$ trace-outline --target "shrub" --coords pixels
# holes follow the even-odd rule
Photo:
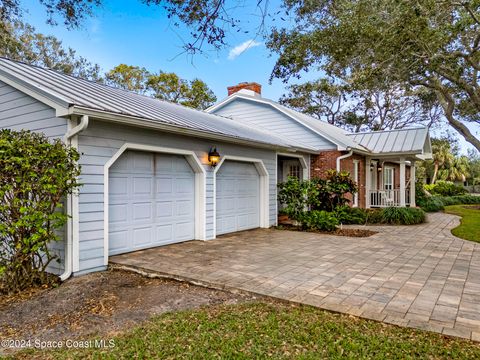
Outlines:
[[[336,208],[334,212],[337,219],[341,224],[365,224],[367,217],[367,213],[365,209],[359,208],[353,208],[349,206],[345,205],[344,206],[340,206]]]
[[[419,224],[425,222],[425,212],[421,209],[415,208],[390,207],[382,209],[382,223],[391,224],[404,225],[408,225]]]
[[[369,224],[378,224],[382,223],[382,216],[383,210],[381,209],[367,209],[366,212],[366,222]]]
[[[424,187],[429,193],[433,195],[449,196],[464,195],[467,191],[463,186],[457,185],[452,182],[439,180],[434,184],[425,184]]]
[[[315,210],[311,211],[307,211],[303,213],[299,216],[299,220],[301,224],[303,229],[313,230],[328,231],[332,231],[336,229],[339,223],[334,213],[321,210]]]
[[[419,201],[417,205],[419,205],[424,211],[429,212],[436,212],[444,209],[444,205],[442,200],[440,199],[442,198],[431,196],[433,197],[428,197],[421,201]]]
[[[312,210],[319,210],[334,211],[337,207],[346,205],[350,201],[346,197],[347,194],[355,194],[357,191],[357,185],[354,180],[352,180],[349,173],[344,171],[339,172],[333,169],[326,172],[325,178],[316,178],[311,180],[315,185],[318,191],[318,201],[312,202]]]
[[[278,201],[286,207],[282,210],[284,214],[288,215],[292,220],[298,220],[299,215],[303,213],[307,209],[316,204],[318,200],[318,190],[314,183],[310,181],[301,181],[295,177],[289,177],[286,182],[278,184]]]
[[[56,257],[49,249],[49,243],[58,239],[55,232],[66,224],[67,216],[62,209],[62,202],[66,195],[78,188],[77,176],[81,173],[77,163],[79,156],[76,150],[66,146],[59,140],[50,143],[45,135],[25,131],[17,132],[9,130],[0,130],[0,292],[17,292],[34,285],[42,284],[50,279],[45,270]]]

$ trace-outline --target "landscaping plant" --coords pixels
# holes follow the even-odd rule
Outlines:
[[[425,184],[424,187],[429,193],[433,195],[449,196],[464,195],[467,191],[463,186],[457,185],[452,182],[448,181],[439,180],[432,184]]]
[[[17,292],[30,287],[48,282],[52,278],[46,272],[47,266],[58,257],[48,248],[51,242],[59,240],[58,232],[66,223],[68,217],[63,208],[63,202],[67,194],[72,193],[79,185],[77,178],[81,172],[77,162],[80,154],[74,149],[67,146],[59,140],[51,141],[44,135],[27,131],[0,130],[0,292],[6,293]]]
[[[322,210],[313,210],[304,212],[300,215],[298,219],[301,224],[303,229],[308,230],[331,231],[335,231],[339,224],[338,220],[333,212],[329,212]]]
[[[318,189],[313,182],[307,180],[303,181],[295,177],[289,177],[286,182],[278,184],[278,201],[285,206],[281,211],[292,219],[296,221],[301,214],[313,206],[318,204]]]
[[[349,194],[353,195],[358,191],[356,182],[352,180],[349,173],[345,171],[338,172],[332,169],[327,172],[324,178],[315,178],[311,180],[315,185],[318,190],[318,201],[313,203],[313,210],[319,210],[334,211],[337,207],[346,205],[351,201],[345,196]]]
[[[425,222],[426,217],[425,213],[422,209],[416,208],[394,207],[388,207],[383,209],[382,210],[381,221],[386,224],[405,225],[410,225],[419,224]]]

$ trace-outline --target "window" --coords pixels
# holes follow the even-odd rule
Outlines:
[[[289,168],[288,172],[288,176],[296,177],[297,179],[301,179],[301,169],[299,165],[290,165]]]
[[[389,167],[385,167],[384,170],[383,176],[384,184],[384,189],[387,190],[393,190],[394,188],[394,168]]]

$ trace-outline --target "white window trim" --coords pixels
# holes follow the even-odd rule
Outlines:
[[[309,178],[309,167],[306,160],[305,161],[305,156],[301,155],[301,154],[281,153],[277,153],[277,162],[278,160],[278,156],[282,156],[294,158],[298,159],[303,170],[303,180],[308,180]]]
[[[216,213],[216,204],[216,178],[219,170],[226,160],[253,163],[258,171],[260,178],[260,206],[259,210],[260,214],[260,228],[270,228],[269,213],[269,174],[262,160],[257,158],[253,158],[228,155],[224,155],[214,170],[213,177],[213,221],[214,237],[215,239],[217,234]]]
[[[357,186],[357,191],[354,195],[354,199],[353,207],[358,207],[359,205],[359,187],[360,189],[359,182],[359,161],[358,159],[354,159],[353,162],[354,167],[353,169],[354,175],[354,179],[352,179],[356,182]]]
[[[133,150],[157,153],[184,155],[187,161],[192,168],[195,174],[195,240],[206,240],[206,171],[198,157],[193,151],[171,148],[132,143],[125,143],[107,162],[104,166],[104,265],[108,265],[109,239],[109,169],[124,152],[128,150]]]

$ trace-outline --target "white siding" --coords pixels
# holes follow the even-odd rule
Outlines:
[[[7,128],[15,130],[28,130],[45,133],[49,138],[61,138],[66,133],[67,125],[66,119],[55,117],[55,110],[42,103],[35,99],[0,81],[0,129]],[[52,249],[63,259],[64,251],[64,244],[63,239],[65,235],[65,231],[60,231],[59,235],[63,240],[51,244]],[[58,273],[63,269],[63,261],[59,265],[57,262],[51,263],[49,270]]]
[[[266,149],[258,149],[239,145],[188,137],[125,126],[116,125],[93,120],[86,131],[79,134],[79,150],[82,155],[80,161],[82,168],[82,173],[80,181],[84,184],[80,191],[80,271],[83,272],[103,266],[103,210],[103,178],[104,165],[119,149],[125,142],[182,149],[194,151],[203,164],[207,172],[206,187],[206,212],[207,222],[206,229],[207,239],[212,239],[214,235],[213,194],[213,172],[208,162],[207,155],[210,148],[215,145],[220,154],[262,159],[269,173],[270,217],[270,224],[274,225],[276,221],[276,151]]]
[[[278,136],[283,137],[287,136],[291,140],[297,141],[301,144],[314,147],[320,150],[335,150],[337,146],[284,114],[271,106],[267,104],[263,104],[238,98],[236,98],[227,104],[213,111],[215,114],[231,118],[245,124],[271,132]]]

